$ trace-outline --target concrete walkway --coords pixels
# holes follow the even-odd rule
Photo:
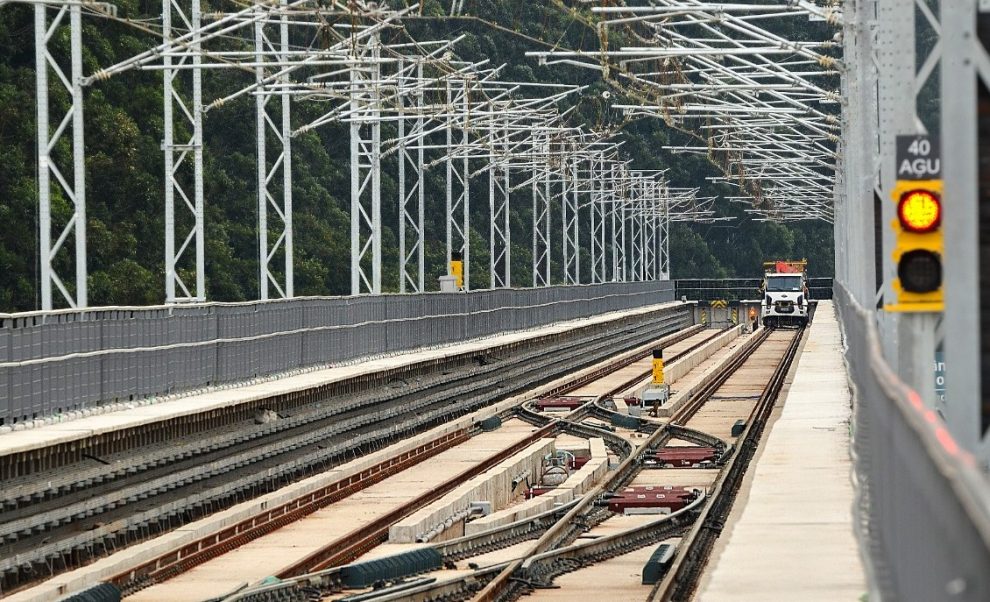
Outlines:
[[[709,568],[710,578],[697,599],[707,602],[740,601],[835,601],[858,600],[868,590],[853,530],[853,493],[849,425],[851,406],[839,328],[833,304],[822,301],[819,305],[782,412],[770,431],[756,466],[747,500],[739,499],[745,506],[737,522],[726,529],[727,544]]]

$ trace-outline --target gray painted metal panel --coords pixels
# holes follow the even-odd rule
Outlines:
[[[846,361],[855,390],[853,434],[857,491],[857,530],[871,583],[870,599],[985,601],[990,598],[990,511],[985,501],[990,498],[990,486],[974,458],[953,440],[945,425],[924,406],[920,397],[899,379],[884,359],[873,314],[855,301],[846,287],[836,284],[836,295],[846,346]]]

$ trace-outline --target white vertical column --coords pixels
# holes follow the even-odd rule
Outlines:
[[[291,100],[289,94],[280,94],[280,124],[269,111],[275,97],[267,92],[266,85],[267,72],[264,65],[270,55],[276,55],[283,66],[289,61],[288,21],[286,14],[281,14],[279,26],[280,43],[277,49],[265,33],[266,20],[255,23],[256,72],[256,103],[259,266],[259,297],[263,300],[269,299],[271,287],[279,298],[290,298],[294,296],[293,273],[291,142]],[[281,149],[277,156],[270,161],[266,151],[269,135]],[[280,249],[284,256],[281,277],[275,267],[275,258]],[[288,73],[278,76],[279,83],[288,83]],[[273,230],[277,236],[273,243],[269,241],[269,233]],[[280,0],[280,6],[285,8],[287,0]],[[277,183],[282,191],[272,190]],[[269,212],[274,213],[274,219],[269,220]]]
[[[200,20],[200,0],[191,0],[188,13],[174,0],[163,0],[163,40],[168,41],[173,38],[173,11],[187,30],[194,32],[187,50],[176,63],[171,52],[163,55],[164,116],[163,149],[165,168],[165,239],[166,303],[205,301],[203,194],[202,99]],[[175,129],[177,120],[191,130],[190,138],[184,143],[175,142]],[[184,267],[192,270],[196,282],[192,292],[178,271]],[[191,102],[182,96],[183,71],[188,71]],[[181,222],[177,219],[176,204],[180,207]],[[177,238],[179,231],[184,233],[181,239]],[[185,259],[190,253],[193,257],[191,261]],[[189,62],[191,69],[182,69]],[[190,244],[194,248],[188,253]]]
[[[446,142],[446,250],[448,267],[454,252],[462,252],[464,290],[470,290],[470,179],[468,149],[470,138],[470,83],[463,79],[461,90],[455,90],[449,78],[446,83],[447,101]],[[461,131],[461,143],[455,143],[453,131],[459,127]],[[459,166],[456,160],[459,152],[462,156]],[[459,114],[461,118],[460,123],[454,123]]]
[[[364,293],[381,294],[381,162],[380,80],[381,75],[379,38],[374,34],[365,46],[354,50],[350,72],[350,96],[352,113],[350,119],[351,203],[351,294],[356,295]]]
[[[986,378],[982,363],[982,351],[988,343],[982,341],[981,308],[987,300],[982,297],[981,281],[988,267],[982,260],[980,249],[980,182],[983,178],[980,162],[980,120],[978,85],[990,88],[990,59],[985,46],[989,41],[978,38],[977,25],[978,9],[975,0],[941,0],[942,43],[944,51],[941,69],[941,95],[945,209],[943,221],[945,250],[945,312],[943,325],[945,332],[946,388],[945,419],[954,437],[966,449],[978,457],[984,467],[990,464],[990,450],[984,405],[987,401]]]
[[[510,286],[510,254],[511,234],[509,228],[510,188],[508,116],[502,118],[502,127],[498,129],[493,116],[490,131],[492,142],[492,155],[489,161],[489,197],[490,219],[489,225],[490,275],[490,288],[502,288]]]
[[[551,171],[549,163],[550,155],[550,146],[549,135],[541,135],[534,140],[532,151],[535,156],[532,177],[533,224],[532,241],[533,287],[548,286],[550,282],[550,257]]]
[[[267,220],[268,188],[267,184],[268,166],[266,154],[266,105],[269,99],[264,93],[264,81],[266,74],[264,66],[265,58],[264,27],[264,20],[256,22],[254,26],[255,42],[255,80],[258,90],[255,96],[256,112],[256,177],[258,224],[259,284],[259,299],[268,300],[269,278],[268,255],[268,224]]]
[[[48,8],[42,4],[36,4],[34,13],[37,108],[37,153],[39,209],[39,242],[41,281],[41,304],[43,310],[53,310],[52,284],[70,307],[81,308],[88,306],[87,277],[84,121],[82,78],[82,29],[80,5],[63,6],[55,11],[51,24],[48,23]],[[54,133],[50,132],[49,71],[56,75],[56,79],[65,89],[70,99],[70,108],[60,120]],[[52,264],[71,233],[74,241],[75,293],[69,291]],[[62,26],[67,14],[69,18],[70,56],[70,72],[68,77],[48,49],[48,42]],[[52,175],[57,190],[72,203],[72,214],[53,242],[51,205]],[[62,138],[69,121],[72,125],[71,162],[71,183],[51,154]]]
[[[285,93],[281,97],[282,120],[281,125],[281,140],[283,148],[282,174],[283,178],[283,190],[284,264],[285,297],[294,298],[293,214],[292,193],[292,155],[291,96]],[[289,0],[280,0],[279,4],[283,11],[280,20],[280,57],[283,62],[289,61],[290,44],[288,16],[286,12]],[[287,73],[281,77],[282,83],[289,83],[289,74]]]
[[[424,211],[425,205],[424,182],[424,136],[423,93],[418,84],[411,93],[405,90],[408,85],[405,63],[400,59],[398,66],[399,77],[398,82],[399,87],[397,109],[399,173],[398,178],[399,218],[400,292],[424,292],[425,264],[424,255]],[[407,97],[411,94],[413,115],[411,131],[407,135],[406,124],[408,119],[406,115]],[[423,82],[423,64],[420,60],[416,66],[416,82]],[[407,187],[408,179],[407,170],[411,167],[413,171],[412,185]],[[407,138],[411,138],[416,152],[410,153]]]

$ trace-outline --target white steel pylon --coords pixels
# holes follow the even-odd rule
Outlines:
[[[264,93],[267,74],[264,64],[267,56],[273,56],[279,64],[285,65],[289,60],[288,17],[284,13],[280,16],[278,49],[270,40],[265,31],[266,21],[255,21],[256,81],[258,91],[255,96],[256,104],[259,265],[259,292],[261,301],[269,299],[269,284],[280,298],[294,297],[293,268],[292,185],[291,160],[291,97],[286,94],[280,94],[281,118],[278,125],[269,110],[269,104],[275,99],[274,95]],[[274,260],[280,249],[284,256],[283,277],[279,277],[273,269]],[[268,161],[267,144],[269,134],[279,152],[273,161]],[[278,219],[273,224],[268,220],[270,207]],[[277,79],[284,84],[289,82],[287,72]],[[273,226],[276,239],[269,245],[269,234]],[[284,10],[287,0],[280,0],[280,5]],[[280,174],[282,186],[275,186]]]
[[[551,172],[549,164],[535,161],[533,166],[532,183],[533,220],[532,241],[532,259],[533,287],[550,286],[550,264],[551,232],[550,228],[551,206]],[[551,144],[549,134],[542,134],[532,142],[534,154],[542,157],[549,161]]]
[[[53,10],[54,16],[49,24],[48,18],[49,8],[41,2],[34,7],[37,106],[37,143],[41,288],[42,310],[53,310],[52,284],[71,308],[83,308],[87,306],[86,219],[82,70],[82,39],[81,8],[79,4],[65,4]],[[53,264],[70,234],[74,235],[75,257],[75,290],[73,294],[68,290]],[[70,107],[59,120],[53,133],[50,128],[49,73],[53,73],[56,79],[68,92]],[[64,27],[65,16],[69,17],[70,65],[69,76],[49,50],[48,43]],[[52,215],[53,187],[52,176],[54,176],[55,199],[65,197],[71,205],[71,215],[65,224],[58,224],[59,230],[54,242],[52,240]],[[70,123],[72,140],[71,151],[71,174],[64,173],[53,153]]]
[[[579,166],[580,160],[577,154],[565,158],[563,179],[564,183],[561,203],[562,221],[562,257],[564,284],[580,284],[580,272],[579,221],[578,217],[580,188]],[[565,151],[560,154],[565,155]]]
[[[165,164],[165,245],[166,303],[205,301],[204,253],[202,84],[200,27],[201,23],[200,0],[191,0],[186,8],[177,0],[163,0],[163,38],[166,43],[177,37],[172,16],[177,15],[182,26],[189,34],[188,53],[184,53],[175,64],[170,52],[164,53],[164,139],[162,145]],[[193,248],[192,270],[196,286],[192,292],[179,273],[191,244]],[[189,88],[191,99],[185,99],[179,90],[185,87]],[[184,142],[175,142],[176,136],[188,135]],[[184,217],[177,220],[176,203],[181,207],[178,214]],[[177,229],[184,234],[181,239],[176,239]],[[188,61],[192,69],[182,69]],[[176,132],[177,122],[183,125]]]
[[[459,145],[466,148],[470,143],[470,84],[466,78],[459,81],[448,78],[446,82],[447,105],[446,110],[446,256],[448,267],[454,254],[460,252],[463,262],[463,286],[465,290],[470,290],[470,178],[468,153],[463,153],[458,163],[455,157],[455,147]],[[454,142],[454,129],[461,128],[461,143]],[[459,124],[456,119],[458,115],[462,116]]]
[[[658,276],[658,269],[656,237],[657,229],[657,214],[655,209],[657,206],[656,181],[646,181],[645,186],[643,204],[643,214],[641,218],[643,222],[644,240],[643,248],[644,252],[644,280],[655,280]]]
[[[659,272],[657,276],[659,280],[670,280],[669,245],[670,213],[670,195],[669,186],[665,181],[661,185],[660,212],[658,218],[658,268]]]
[[[606,163],[604,155],[598,152],[590,159],[589,183],[591,190],[590,213],[591,238],[590,243],[591,283],[601,283],[606,281],[605,199],[606,195],[606,187],[609,183],[606,178]]]
[[[408,67],[400,60],[398,70],[397,126],[398,130],[397,152],[398,156],[399,235],[400,279],[400,292],[424,292],[425,269],[424,226],[425,198],[424,175],[424,140],[425,122],[423,110],[423,89],[418,85],[411,91],[405,90],[407,82],[406,68],[415,68],[416,82],[423,82],[423,61],[418,61],[413,67]],[[406,121],[411,121],[411,127],[407,139]],[[406,113],[407,104],[412,110],[411,120]],[[413,142],[411,152],[409,142],[410,138]]]
[[[626,212],[629,224],[631,248],[630,253],[630,281],[644,281],[644,248],[643,209],[642,205],[643,201],[643,180],[640,173],[633,172],[633,179],[631,189],[630,211]]]
[[[379,36],[376,32],[367,43],[352,47],[352,64],[350,68],[350,107],[353,114],[350,118],[351,223],[351,295],[364,293],[381,294],[381,122],[380,89],[381,73]]]
[[[511,238],[509,217],[510,197],[509,139],[508,122],[508,112],[502,119],[498,148],[493,149],[489,166],[490,232],[489,230],[491,288],[506,288],[511,286],[510,251]]]
[[[624,200],[629,189],[629,183],[625,166],[621,164],[613,164],[612,169],[613,174],[623,176],[618,179],[618,184],[613,191],[611,201],[609,205],[610,209],[611,234],[612,242],[612,280],[616,282],[623,282],[627,280],[627,270],[626,251],[627,247],[626,234],[626,218],[627,204]]]

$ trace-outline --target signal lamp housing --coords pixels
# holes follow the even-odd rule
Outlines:
[[[938,290],[942,284],[942,265],[941,258],[935,253],[926,249],[915,249],[904,253],[901,257],[898,266],[898,276],[903,290],[910,293],[930,293]]]

